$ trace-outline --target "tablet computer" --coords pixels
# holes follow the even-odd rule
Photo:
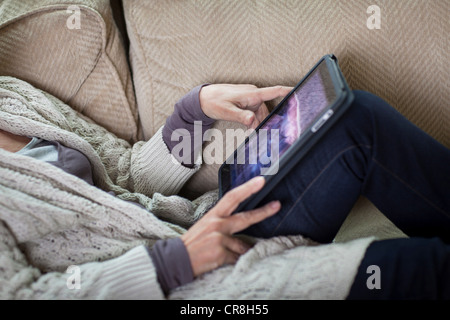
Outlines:
[[[347,84],[334,55],[325,55],[317,63],[295,87],[278,105],[260,125],[245,140],[222,165],[219,170],[219,198],[230,190],[257,176],[264,176],[266,180],[265,185],[261,191],[242,202],[235,212],[254,209],[264,198],[299,162],[314,145],[345,112],[350,106],[353,100],[353,95]]]

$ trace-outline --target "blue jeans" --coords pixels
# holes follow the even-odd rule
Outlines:
[[[400,229],[409,236],[417,239],[410,241],[400,240],[403,246],[414,248],[418,241],[431,248],[437,245],[431,238],[436,237],[441,240],[439,248],[447,252],[438,256],[447,261],[440,261],[438,266],[449,265],[450,251],[448,245],[450,241],[450,151],[410,122],[379,97],[363,91],[355,91],[355,101],[348,111],[319,142],[284,180],[261,204],[274,200],[281,200],[282,208],[278,214],[246,230],[245,233],[260,237],[300,234],[322,243],[328,243],[332,241],[358,198],[362,195],[369,199],[376,207]],[[388,250],[389,246],[377,243],[368,248],[365,259],[373,262],[371,257],[376,257],[381,270],[392,262],[391,255],[384,255],[379,252]],[[397,264],[403,268],[421,268],[424,257],[417,256],[413,264]],[[391,270],[391,281],[410,273],[394,268],[384,268]],[[393,295],[388,292],[380,298],[407,298],[409,296]],[[450,289],[450,268],[444,281]],[[404,249],[397,252],[400,261],[404,255],[408,250]],[[428,274],[434,272],[439,267],[422,270]],[[366,298],[362,292],[357,292],[357,297]],[[367,271],[361,269],[364,265],[364,259],[358,274]],[[418,296],[410,291],[412,298]],[[357,298],[351,293],[349,298]],[[402,279],[401,283],[409,282]]]

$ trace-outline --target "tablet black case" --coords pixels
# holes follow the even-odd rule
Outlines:
[[[265,176],[266,183],[262,190],[241,203],[234,212],[240,212],[255,209],[258,205],[267,195],[299,162],[308,152],[324,135],[349,108],[353,102],[354,96],[347,83],[341,71],[336,58],[333,54],[329,54],[320,59],[317,63],[308,73],[271,113],[256,129],[256,131],[280,108],[284,105],[284,103],[291,95],[308,77],[321,63],[325,60],[337,93],[337,99],[327,110],[332,109],[334,113],[329,119],[324,122],[316,132],[312,132],[311,128],[315,126],[319,120],[314,123],[311,127],[289,150],[280,160],[279,169],[277,174],[269,176]],[[221,172],[227,164],[226,162],[219,168],[219,197],[222,198],[224,194],[222,178]],[[229,157],[234,159],[236,151]],[[248,137],[243,144],[248,143]]]

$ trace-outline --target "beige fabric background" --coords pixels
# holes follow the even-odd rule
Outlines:
[[[125,0],[124,5],[130,44],[130,55],[136,91],[137,104],[145,137],[151,136],[172,112],[174,103],[196,85],[204,83],[249,83],[263,86],[296,84],[320,57],[328,53],[335,53],[351,88],[370,91],[385,99],[408,118],[446,146],[450,148],[450,129],[449,46],[450,25],[448,19],[450,8],[450,0],[352,0],[346,1],[324,0],[281,1],[273,0],[249,1],[236,0],[212,1],[141,1]],[[205,166],[187,184],[183,194],[192,197],[217,187],[218,164]],[[355,207],[353,220],[342,227],[351,227],[358,218],[380,221],[380,213],[363,198]],[[370,30],[366,24],[370,14],[366,12],[370,5],[378,5],[381,10],[381,30]],[[386,238],[397,230],[385,220],[379,228]],[[230,123],[217,123],[218,128],[234,127]],[[371,226],[369,230],[361,230],[357,232],[373,231],[375,227]],[[364,211],[364,216],[357,213]]]
[[[15,77],[28,82],[38,88],[50,93],[126,140],[134,141],[139,137],[137,124],[138,116],[130,71],[121,38],[114,22],[109,0],[86,0],[82,1],[56,0],[28,0],[24,1],[4,0],[0,2],[0,74]],[[76,4],[80,9],[80,29],[70,30],[65,24],[74,12],[66,12],[70,4]]]

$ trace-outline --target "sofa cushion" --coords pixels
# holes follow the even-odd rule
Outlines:
[[[70,1],[66,0],[24,1],[5,0],[0,3],[0,74],[19,78],[57,97],[77,110],[121,137],[129,141],[138,140],[138,117],[130,72],[120,35],[114,22],[109,0],[93,1]]]
[[[280,1],[276,0],[247,1],[235,0],[200,1],[164,1],[152,0],[142,1],[124,0],[124,8],[130,42],[130,56],[135,84],[137,102],[144,134],[149,137],[161,126],[173,110],[174,103],[192,88],[201,83],[250,83],[258,86],[295,85],[324,54],[335,53],[351,88],[370,91],[386,100],[412,121],[445,145],[450,148],[450,93],[448,82],[450,50],[448,36],[450,29],[447,15],[450,10],[450,1],[405,0],[373,2],[379,5],[379,16],[366,0],[337,1],[329,0]],[[187,194],[198,194],[217,187],[217,171],[220,164],[204,165],[185,187]],[[223,129],[231,124],[219,122],[217,126]]]

